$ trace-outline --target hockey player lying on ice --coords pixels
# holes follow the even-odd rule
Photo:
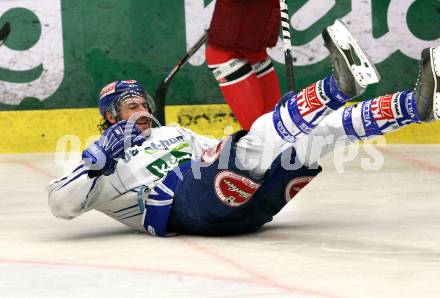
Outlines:
[[[413,91],[404,91],[364,101],[353,106],[341,108],[351,98],[359,95],[368,84],[377,83],[379,77],[374,67],[345,26],[339,20],[322,33],[333,64],[333,74],[313,84],[297,94],[287,94],[273,111],[258,118],[249,132],[241,131],[222,140],[203,137],[181,127],[165,127],[151,128],[149,115],[153,108],[152,101],[137,81],[119,81],[109,84],[100,92],[99,109],[108,127],[99,140],[84,150],[82,162],[72,173],[53,182],[49,187],[49,206],[55,216],[70,220],[93,208],[135,229],[162,236],[172,233],[207,235],[226,235],[253,232],[272,219],[294,195],[322,170],[317,164],[320,157],[334,150],[335,141],[344,138],[352,142],[387,133],[413,123],[428,122],[440,118],[440,47],[426,49],[422,52],[421,75]],[[362,62],[361,66],[352,65],[353,58],[349,52],[350,44]],[[315,143],[311,150],[307,148],[313,138]],[[124,140],[131,145],[124,147]]]

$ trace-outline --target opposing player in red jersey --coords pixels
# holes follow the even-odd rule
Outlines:
[[[278,77],[275,71],[271,60],[265,49],[275,46],[279,35],[280,23],[280,15],[279,0],[217,0],[208,33],[208,46],[206,52],[206,60],[220,86],[220,90],[242,128],[249,130],[252,124],[259,116],[272,110],[281,97]]]

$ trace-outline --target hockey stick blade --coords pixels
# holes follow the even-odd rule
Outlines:
[[[6,41],[10,33],[11,29],[10,23],[8,22],[6,22],[0,30],[0,46]]]
[[[166,96],[170,83],[172,79],[177,73],[187,62],[199,49],[207,40],[207,30],[196,42],[186,53],[178,62],[173,68],[169,74],[160,82],[156,90],[155,95],[156,110],[155,117],[161,124],[165,124],[165,112]]]

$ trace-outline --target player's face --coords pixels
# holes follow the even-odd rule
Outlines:
[[[140,97],[132,97],[127,99],[120,103],[119,108],[119,115],[122,120],[131,120],[135,121],[137,127],[142,131],[144,131],[150,128],[150,115],[149,111],[148,106],[144,98]]]

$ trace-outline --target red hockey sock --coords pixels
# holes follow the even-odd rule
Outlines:
[[[252,73],[247,77],[232,84],[220,86],[220,89],[224,97],[242,128],[248,130],[256,119],[264,113],[264,105],[262,93],[260,89],[259,81],[254,73]]]
[[[281,98],[281,94],[279,80],[277,75],[273,67],[269,72],[258,77],[258,79],[263,98],[264,104],[263,113],[266,113],[272,110]]]
[[[208,45],[206,52],[206,59],[209,67],[212,71],[218,83],[225,100],[228,104],[242,128],[248,130],[256,119],[264,113],[264,107],[263,94],[260,86],[260,82],[255,73],[253,68],[241,53],[227,50]],[[266,55],[265,52],[256,56],[256,58]]]

